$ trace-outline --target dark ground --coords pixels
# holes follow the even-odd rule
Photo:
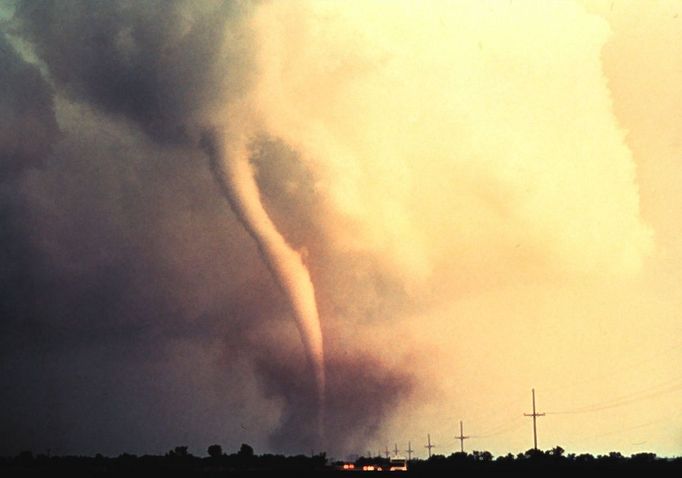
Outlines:
[[[389,472],[361,472],[362,465],[372,464],[388,470],[388,460],[380,458],[360,458],[355,463],[356,471],[346,471],[341,469],[343,462],[330,463],[324,454],[312,456],[255,455],[249,445],[243,445],[239,452],[231,455],[223,454],[219,448],[214,448],[210,457],[197,457],[187,454],[187,447],[178,447],[163,456],[137,456],[126,454],[115,457],[106,457],[99,455],[92,457],[34,455],[30,452],[24,452],[15,457],[0,458],[0,472],[3,476],[32,475],[75,476],[124,476],[137,475],[154,476],[158,474],[176,476],[198,475],[203,476],[272,476],[277,474],[287,476],[354,476]],[[650,453],[642,453],[626,457],[617,452],[599,456],[564,454],[563,448],[557,447],[547,452],[532,450],[516,455],[493,457],[489,452],[455,453],[449,456],[435,455],[427,460],[410,460],[408,472],[394,472],[411,476],[442,475],[454,475],[465,476],[485,474],[497,475],[521,472],[525,475],[565,472],[577,473],[590,472],[603,473],[633,472],[637,473],[672,472],[682,477],[682,458],[660,458]]]

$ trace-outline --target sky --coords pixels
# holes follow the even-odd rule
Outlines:
[[[76,454],[163,453],[180,444],[199,456],[214,442],[231,451],[248,442],[257,452],[304,453],[323,450],[336,457],[410,446],[424,458],[427,432],[443,455],[458,450],[459,420],[464,421],[465,449],[517,454],[532,447],[531,388],[536,390],[539,448],[560,446],[570,453],[645,452],[678,457],[682,450],[682,325],[682,188],[682,21],[679,1],[437,1],[263,2],[175,1],[112,2],[1,0],[0,9],[0,379],[0,454],[33,453]]]

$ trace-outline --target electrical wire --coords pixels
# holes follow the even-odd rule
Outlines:
[[[590,413],[624,406],[644,400],[647,400],[672,393],[682,390],[682,379],[679,378],[651,387],[605,401],[600,402],[571,409],[556,411],[550,411],[544,412],[548,415],[560,415],[573,414]]]

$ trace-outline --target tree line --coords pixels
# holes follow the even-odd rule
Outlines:
[[[347,473],[342,466],[350,462],[337,461],[331,462],[324,453],[311,456],[300,455],[290,456],[271,454],[257,455],[249,444],[242,444],[238,451],[230,454],[225,453],[219,444],[208,446],[206,457],[193,456],[186,446],[177,446],[163,455],[148,455],[138,456],[125,453],[116,457],[94,456],[50,456],[42,454],[34,456],[32,452],[25,451],[13,457],[0,458],[0,470],[20,471],[69,472],[85,472],[91,475],[109,476],[134,472],[198,473],[204,475],[237,475],[261,471],[302,472],[312,472],[330,474]],[[552,470],[561,471],[609,471],[628,468],[650,471],[682,471],[682,457],[672,458],[661,458],[652,453],[637,453],[628,457],[616,452],[596,456],[589,454],[566,454],[564,449],[558,446],[546,451],[532,449],[516,455],[510,454],[495,457],[489,451],[457,452],[447,456],[435,454],[428,459],[415,459],[408,462],[408,474],[426,474],[445,471],[474,471],[478,472],[523,471],[527,472]],[[388,470],[389,460],[381,457],[359,457],[354,462],[356,470],[361,470],[363,465],[372,464]]]

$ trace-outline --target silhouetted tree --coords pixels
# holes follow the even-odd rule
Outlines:
[[[112,459],[98,454],[94,457],[76,456],[53,456],[39,455],[35,457],[29,452],[24,452],[12,458],[0,456],[0,476],[12,476],[18,472],[46,471],[57,476],[63,471],[75,471],[86,476],[101,474],[105,476],[123,476],[135,472],[147,474],[158,472],[163,475],[169,471],[213,473],[234,472],[270,471],[276,474],[297,476],[301,473],[309,470],[326,471],[327,458],[324,452],[314,456],[255,455],[253,448],[243,443],[237,452],[228,456],[224,454],[220,445],[212,445],[207,449],[211,458],[203,459],[191,456],[186,445],[175,447],[164,456],[145,455],[140,457],[126,453]],[[514,457],[511,453],[495,458],[487,451],[473,451],[469,454],[460,452],[445,456],[436,453],[429,460],[415,459],[410,461],[410,469],[417,473],[453,472],[452,476],[468,476],[477,471],[501,472],[500,477],[515,471],[536,472],[545,470],[561,472],[569,470],[580,473],[591,471],[601,472],[622,470],[633,466],[642,476],[642,472],[665,470],[675,472],[674,476],[682,476],[682,458],[671,459],[658,457],[653,453],[639,453],[626,457],[618,452],[597,456],[586,454],[566,454],[562,447],[557,446],[546,451],[531,449]],[[380,457],[367,458],[363,457],[356,460],[356,466],[370,463],[387,469],[388,460]]]
[[[518,461],[527,460],[540,460],[544,455],[543,451],[536,449],[530,449],[525,452],[517,455],[517,459]]]
[[[254,456],[254,449],[250,446],[247,444],[243,443],[240,448],[238,454],[241,458],[250,458]]]
[[[596,459],[593,455],[584,453],[579,455],[575,456],[575,462],[580,464],[587,465],[593,463]]]
[[[487,451],[473,451],[472,454],[474,460],[477,461],[489,462],[492,461],[493,457],[491,453]]]
[[[565,451],[562,447],[558,446],[556,446],[556,447],[550,450],[549,454],[554,457],[562,457]]]
[[[645,452],[633,454],[630,459],[632,463],[652,463],[656,461],[657,457],[655,453]]]
[[[193,457],[189,454],[187,446],[176,446],[175,448],[169,451],[165,456],[176,463],[185,463]]]
[[[623,461],[625,457],[619,452],[615,451],[613,451],[608,454],[607,461],[614,463],[618,463]]]
[[[212,458],[216,458],[221,457],[223,453],[221,445],[215,444],[208,447],[208,455]]]

